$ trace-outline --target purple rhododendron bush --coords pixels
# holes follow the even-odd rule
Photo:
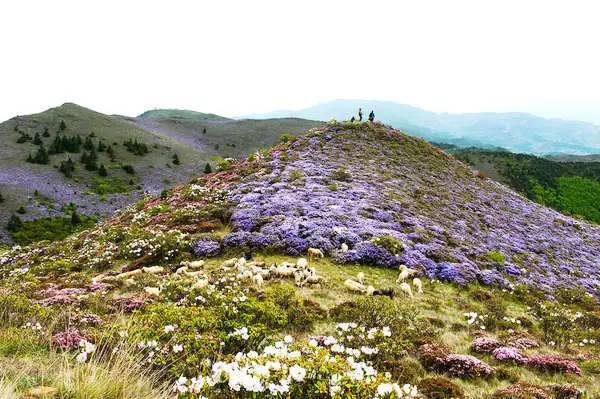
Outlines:
[[[499,184],[475,175],[472,170],[429,144],[377,123],[333,122],[297,138],[287,137],[270,151],[260,151],[243,160],[222,160],[217,170],[153,198],[149,196],[121,210],[113,218],[58,242],[0,248],[0,397],[135,398],[369,398],[373,399],[499,397],[564,399],[600,396],[600,309],[597,289],[600,229],[532,203]]]

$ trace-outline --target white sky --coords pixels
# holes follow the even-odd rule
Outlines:
[[[282,109],[294,109],[337,98],[360,98],[398,101],[436,111],[461,112],[492,111],[525,111],[543,115],[600,122],[600,1],[481,1],[444,0],[440,1],[326,1],[193,0],[185,1],[111,1],[14,0],[0,2],[0,121],[18,114],[33,113],[69,101],[103,112],[136,115],[151,108],[182,108],[231,116]]]

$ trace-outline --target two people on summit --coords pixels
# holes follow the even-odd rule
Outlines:
[[[375,115],[373,110],[372,109],[368,117],[369,121],[372,122],[374,121]],[[358,113],[358,121],[361,122],[363,117],[362,108],[359,108]],[[355,122],[356,118],[353,116],[352,115],[351,122]]]

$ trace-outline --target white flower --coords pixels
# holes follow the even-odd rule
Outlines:
[[[291,379],[295,381],[300,382],[304,381],[304,379],[306,375],[306,369],[298,365],[293,365],[295,366],[290,367],[288,371],[289,372],[289,376]]]
[[[175,331],[175,326],[173,325],[166,325],[164,328],[164,332],[167,333],[171,333]]]
[[[79,363],[84,363],[86,362],[88,358],[88,354],[85,352],[80,352],[76,357],[76,361]]]
[[[179,353],[183,351],[183,345],[179,344],[174,344],[172,348],[174,353]]]
[[[293,342],[294,340],[292,336],[288,335],[287,334],[284,338],[284,342],[288,344],[294,343]]]

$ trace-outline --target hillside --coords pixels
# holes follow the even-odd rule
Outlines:
[[[571,156],[567,159],[554,157],[542,158],[530,155],[512,153],[504,151],[493,151],[477,149],[454,149],[448,150],[461,160],[469,164],[486,175],[507,185],[530,199],[568,214],[594,222],[600,223],[600,163],[589,158],[592,156],[578,157]]]
[[[530,201],[495,182],[477,175],[472,169],[424,141],[380,124],[331,123],[202,177],[161,196],[138,202],[104,223],[54,244],[39,244],[0,252],[0,371],[4,377],[0,385],[7,392],[27,392],[44,387],[58,397],[91,398],[169,398],[175,393],[178,398],[415,398],[528,398],[561,399],[600,395],[600,358],[599,285],[600,227],[575,220]],[[323,251],[306,267],[298,257],[306,256],[309,246]],[[400,264],[409,266],[420,280],[412,281],[396,271]],[[62,368],[51,367],[60,359]]]
[[[262,148],[270,147],[278,142],[282,134],[296,135],[308,129],[321,125],[323,123],[295,118],[275,118],[264,120],[253,120],[247,119],[237,120],[217,117],[212,114],[202,114],[189,111],[167,110],[158,110],[144,113],[130,121],[141,128],[172,139],[192,147],[204,153],[226,157],[244,157]]]
[[[340,120],[349,119],[361,106],[366,117],[372,108],[375,112],[377,119],[409,133],[433,141],[454,144],[464,147],[502,147],[514,152],[540,154],[556,153],[561,154],[600,154],[600,126],[584,122],[555,119],[547,119],[524,113],[467,113],[463,114],[435,113],[407,105],[384,101],[360,100],[336,100],[297,111],[279,111],[271,113],[251,115],[255,118],[294,117],[326,121],[334,118]]]
[[[211,114],[180,110],[150,110],[135,118],[105,115],[70,103],[37,114],[15,117],[0,125],[0,194],[5,201],[0,201],[0,243],[11,241],[6,227],[11,216],[15,214],[26,223],[19,234],[10,234],[20,242],[28,242],[34,239],[63,237],[67,233],[87,225],[71,225],[69,219],[74,208],[78,213],[101,219],[141,198],[146,191],[156,195],[164,189],[187,181],[191,177],[202,173],[207,162],[215,166],[219,158],[246,156],[260,148],[275,144],[283,133],[296,134],[305,129],[316,126],[317,122],[290,119],[255,121],[237,121]],[[70,151],[61,148],[60,153],[50,154],[45,163],[26,162],[29,155],[34,156],[39,152],[41,143],[47,152],[52,152],[52,145],[57,138],[70,140],[78,137],[79,143]],[[97,159],[94,166],[89,168],[80,161],[84,153],[89,153],[90,148],[84,148],[87,140],[91,140]],[[60,166],[69,159],[73,161],[67,172]],[[106,169],[106,176],[100,176],[101,164]],[[37,133],[40,143],[33,144]]]

